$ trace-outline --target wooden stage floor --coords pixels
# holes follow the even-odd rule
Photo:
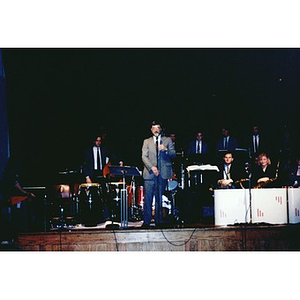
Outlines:
[[[61,230],[57,229],[46,232],[24,233],[20,234],[16,237],[15,244],[16,249],[23,251],[300,251],[300,224],[290,225],[250,224],[242,224],[222,227],[218,226],[203,224],[190,224],[180,228],[157,228],[143,229],[137,226],[130,226],[130,223],[127,229],[106,229],[105,226],[92,228],[78,228]]]

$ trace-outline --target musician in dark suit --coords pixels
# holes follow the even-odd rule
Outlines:
[[[226,150],[231,151],[235,150],[238,146],[238,142],[237,139],[229,134],[229,128],[228,130],[225,126],[223,129],[222,127],[222,137],[217,143],[216,149],[217,153],[221,150],[225,151]]]
[[[109,149],[102,145],[102,136],[98,135],[95,139],[93,146],[86,150],[85,154],[84,165],[84,173],[86,177],[86,183],[98,182],[103,176],[103,170],[109,161],[113,164],[118,164],[123,167],[123,162],[117,158],[117,156],[112,153]]]
[[[187,156],[189,156],[193,154],[208,154],[209,152],[208,144],[203,141],[203,135],[202,131],[198,131],[195,140],[191,141],[187,150]]]
[[[263,152],[267,152],[268,151],[266,137],[261,134],[259,126],[254,125],[252,129],[252,133],[251,135],[246,142],[247,147],[249,150],[250,157],[254,159],[261,153]]]
[[[144,221],[142,227],[149,228],[152,217],[152,205],[154,195],[155,197],[155,215],[154,217],[156,226],[161,226],[163,222],[162,209],[162,196],[164,191],[166,190],[167,180],[172,178],[172,159],[176,157],[176,153],[171,138],[162,135],[162,127],[160,123],[153,121],[151,127],[152,136],[144,140],[142,148],[142,160],[144,165],[143,174],[145,192],[144,207]]]
[[[219,172],[218,175],[217,184],[218,188],[227,188],[225,189],[232,188],[236,188],[236,181],[240,179],[241,177],[241,172],[238,167],[239,166],[234,163],[234,157],[232,152],[228,151],[224,154],[223,159],[223,163],[219,165],[220,174]]]
[[[298,187],[300,186],[300,157],[299,155],[296,159],[296,163],[290,168],[288,176],[288,184],[289,186]]]

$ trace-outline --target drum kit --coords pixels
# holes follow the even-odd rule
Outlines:
[[[122,192],[124,192],[124,185],[127,202],[126,207],[128,211],[128,220],[132,222],[138,222],[143,220],[144,198],[145,195],[144,186],[136,184],[134,177],[132,176],[130,182],[123,181],[111,181],[107,179],[101,181],[101,183],[80,183],[74,182],[66,184],[54,185],[49,195],[51,199],[50,202],[50,229],[62,229],[86,227],[95,227],[109,220],[113,223],[120,222],[124,219],[124,212],[122,213]],[[163,196],[163,212],[166,217],[172,217],[176,218],[175,214],[177,210],[175,208],[175,196],[178,186],[178,181],[169,178],[166,191]],[[153,213],[155,208],[153,204]]]

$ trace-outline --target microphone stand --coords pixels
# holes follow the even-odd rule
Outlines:
[[[251,191],[252,183],[252,173],[250,169],[248,163],[246,167],[245,170],[246,168],[246,173],[248,174],[249,182],[249,202],[250,218],[250,222],[248,223],[252,224],[252,195]]]
[[[137,221],[138,219],[138,214],[136,213],[137,209],[136,202],[136,195],[135,197],[136,189],[134,176],[132,176],[131,184],[130,185],[132,196],[132,202],[130,210],[131,208],[131,220],[133,221]]]
[[[155,213],[154,217],[155,215],[157,220],[162,221],[162,197],[160,197],[160,185],[159,187],[160,179],[159,180],[160,173],[157,177],[156,175],[156,191],[155,202],[155,212],[157,212],[157,217]],[[156,150],[157,164],[157,168],[159,172],[159,157],[158,140],[158,136],[156,136]],[[160,203],[161,204],[157,205],[156,204]]]

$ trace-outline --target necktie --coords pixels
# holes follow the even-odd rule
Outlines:
[[[98,146],[97,151],[97,170],[101,170],[101,164],[100,153],[100,149]]]
[[[257,151],[257,136],[254,136],[254,153],[258,152]]]
[[[224,141],[224,150],[227,150],[228,146],[228,143],[227,136]]]
[[[200,153],[200,141],[198,141],[197,152],[198,153]]]
[[[228,166],[226,166],[226,179],[231,179],[230,176],[230,167]]]

